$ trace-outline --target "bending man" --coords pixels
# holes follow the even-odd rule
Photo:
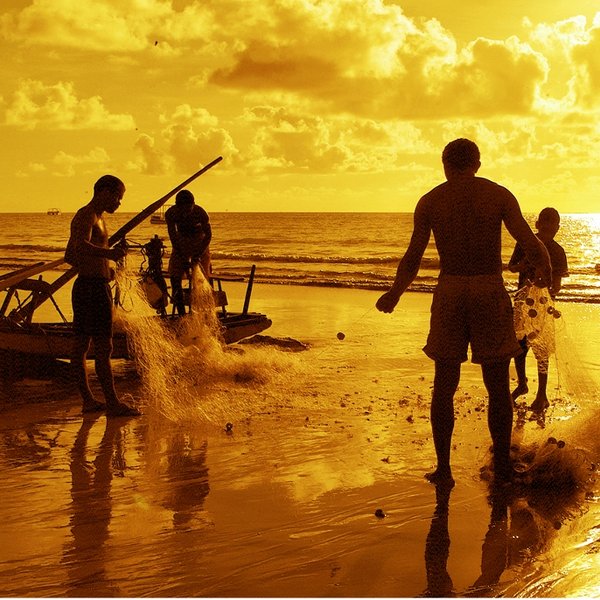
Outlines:
[[[172,246],[172,250],[169,265],[173,302],[180,316],[185,314],[185,304],[183,296],[182,281],[183,276],[189,273],[192,262],[199,262],[205,276],[209,279],[211,270],[210,261],[209,246],[212,236],[208,213],[195,203],[193,194],[188,190],[182,190],[176,194],[175,205],[166,210],[165,217]]]

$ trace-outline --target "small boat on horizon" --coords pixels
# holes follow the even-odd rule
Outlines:
[[[47,215],[53,216],[57,216],[61,214],[61,212],[59,208],[49,208],[47,211]]]
[[[165,213],[172,205],[168,205],[160,207],[160,209],[150,216],[150,223],[155,224],[166,224]]]

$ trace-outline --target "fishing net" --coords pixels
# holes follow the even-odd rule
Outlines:
[[[117,275],[120,303],[114,326],[123,329],[127,335],[129,350],[142,381],[143,405],[173,420],[200,416],[205,422],[220,423],[250,414],[257,387],[272,383],[269,389],[283,390],[286,386],[279,380],[294,376],[297,364],[291,355],[269,348],[232,348],[225,345],[213,297],[213,289],[196,264],[191,272],[190,311],[184,318],[158,317],[149,305],[138,273],[125,267]]]
[[[548,289],[529,284],[516,291],[514,299],[514,324],[516,335],[519,340],[526,338],[527,344],[532,350],[538,362],[539,372],[547,373],[550,356],[556,352],[556,346],[555,323],[562,315],[557,309]]]

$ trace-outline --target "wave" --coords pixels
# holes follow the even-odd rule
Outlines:
[[[62,246],[55,246],[35,244],[4,244],[0,246],[0,251],[15,251],[21,253],[29,253],[33,252],[40,253],[64,253],[66,247]]]
[[[250,253],[232,253],[215,251],[210,253],[213,260],[226,260],[244,262],[264,262],[298,264],[298,263],[313,264],[359,264],[386,265],[397,266],[399,260],[398,256],[365,257],[363,256],[329,256],[286,254]],[[421,264],[422,268],[430,269],[439,268],[439,259],[424,257]]]

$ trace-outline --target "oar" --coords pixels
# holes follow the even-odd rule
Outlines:
[[[114,234],[109,237],[108,245],[112,246],[119,242],[132,230],[162,206],[173,196],[179,191],[218,163],[222,160],[222,156],[219,156],[162,197],[151,204],[136,215],[125,224]],[[42,302],[76,275],[77,269],[74,266],[64,273],[49,286],[48,291],[48,296],[41,299],[33,306],[30,302],[12,314],[16,318],[22,318],[32,313]],[[44,268],[40,267],[37,273],[62,265],[65,259],[56,259],[58,260],[46,264]],[[0,281],[0,292],[10,286],[6,284],[7,280]],[[21,276],[17,281],[10,283],[13,285],[26,278]]]

